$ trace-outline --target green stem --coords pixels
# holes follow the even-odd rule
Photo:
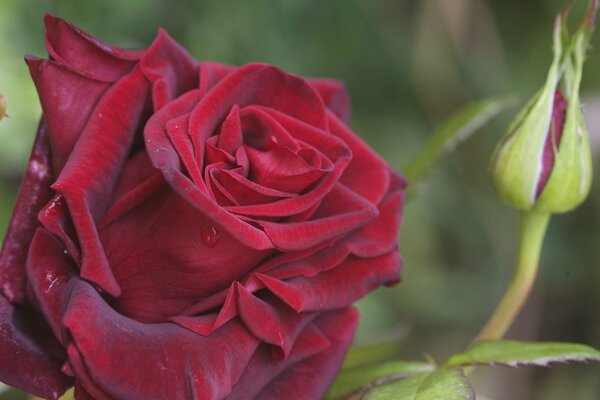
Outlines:
[[[478,335],[474,341],[501,339],[510,327],[528,298],[536,278],[543,241],[551,214],[532,211],[521,211],[519,218],[519,248],[515,273],[509,287],[500,303],[487,323]]]

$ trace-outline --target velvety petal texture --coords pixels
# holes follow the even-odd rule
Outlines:
[[[148,49],[125,50],[110,46],[61,19],[49,15],[45,17],[48,59],[26,58],[44,113],[0,257],[0,357],[16,361],[0,365],[0,380],[47,399],[55,399],[73,384],[76,399],[118,400],[157,399],[321,399],[339,369],[354,336],[359,314],[351,304],[379,286],[397,283],[402,262],[397,243],[406,183],[348,127],[351,103],[342,83],[331,79],[304,79],[263,63],[237,66],[195,60],[162,29]]]

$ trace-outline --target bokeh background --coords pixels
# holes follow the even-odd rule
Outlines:
[[[44,55],[42,13],[55,13],[108,42],[125,47],[144,47],[150,43],[160,25],[199,59],[239,64],[255,61],[270,63],[299,75],[334,77],[346,81],[353,103],[352,128],[399,170],[415,155],[439,123],[471,101],[488,96],[514,94],[525,100],[543,83],[551,55],[551,34],[554,16],[567,0],[253,0],[83,0],[0,0],[0,92],[8,97],[10,118],[0,122],[0,232],[5,232],[40,114],[37,96],[22,58],[24,54]],[[406,207],[401,242],[405,263],[403,282],[393,289],[382,289],[359,303],[364,316],[357,338],[359,344],[394,339],[397,343],[388,355],[421,360],[426,354],[439,362],[468,344],[499,300],[511,276],[516,242],[516,214],[496,199],[488,177],[488,163],[494,147],[515,112],[515,108],[503,114],[439,163],[429,176],[415,187],[415,195]],[[516,339],[584,342],[600,349],[600,183],[597,178],[588,201],[573,213],[557,216],[552,220],[542,258],[541,275],[530,301],[508,336]],[[490,399],[600,399],[600,366],[576,365],[543,369],[480,369],[472,376],[478,393]],[[583,93],[597,170],[600,164],[600,49],[592,49],[584,72]],[[24,399],[24,394],[4,392],[0,399]],[[581,13],[586,4],[579,0],[575,11]],[[599,33],[592,43],[600,43]]]

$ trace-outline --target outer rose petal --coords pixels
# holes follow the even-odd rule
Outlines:
[[[253,398],[263,400],[276,400],[288,398],[301,399],[321,399],[340,368],[344,357],[352,341],[359,317],[358,313],[353,307],[337,311],[324,313],[311,325],[318,329],[329,342],[329,346],[310,357],[298,360],[285,360],[276,365],[270,359],[266,349],[257,351],[245,373],[236,385],[228,400]],[[299,338],[292,351],[292,355],[306,351],[306,347],[314,346],[308,339],[306,332],[304,338]]]
[[[233,66],[214,62],[201,62],[199,72],[200,88],[202,95],[203,95],[214,86],[222,79],[237,68]]]
[[[35,230],[39,224],[36,218],[39,211],[51,196],[49,187],[51,182],[52,176],[50,169],[49,148],[46,125],[43,121],[40,125],[30,158],[28,166],[22,181],[10,224],[0,254],[0,295],[4,295],[11,303],[20,303],[24,301],[26,296],[25,289],[26,284],[25,267],[28,249]]]
[[[198,79],[197,74],[197,62],[190,56],[188,52],[170,37],[166,31],[159,29],[158,35],[150,47],[141,59],[141,69],[144,74],[153,84],[153,91],[152,95],[154,110],[158,110],[184,92],[197,86]]]
[[[89,34],[61,19],[46,13],[44,20],[46,27],[46,46],[52,58],[60,63],[70,66],[77,70],[82,72],[91,77],[110,82],[116,81],[131,71],[142,54],[142,51],[128,51],[107,45]]]
[[[386,162],[380,157],[339,119],[332,112],[328,112],[328,119],[331,133],[341,138],[351,149],[353,154],[353,158],[341,179],[341,182],[360,195],[374,204],[379,204],[382,199],[388,191],[390,180],[389,168]]]
[[[125,400],[134,399],[220,399],[226,396],[243,371],[259,343],[238,321],[233,321],[219,330],[218,334],[204,337],[171,323],[155,324],[144,324],[120,315],[111,308],[92,286],[75,276],[75,271],[62,252],[60,244],[45,231],[39,230],[34,239],[28,269],[34,292],[42,307],[46,319],[54,324],[55,331],[68,349],[70,368],[87,392],[99,399],[112,398]],[[115,357],[120,354],[127,357]]]
[[[52,152],[52,161],[56,175],[61,171],[93,110],[98,101],[111,84],[91,78],[65,66],[57,63],[29,56],[26,60],[36,86],[49,131],[49,135]]]
[[[95,109],[93,117],[88,120],[80,139],[75,146],[63,170],[52,188],[64,196],[74,223],[82,252],[81,275],[115,297],[120,293],[120,289],[112,273],[98,237],[95,225],[109,205],[110,196],[133,142],[135,132],[145,107],[148,90],[148,85],[140,71],[137,69],[111,87]]]
[[[327,107],[343,121],[347,124],[349,122],[351,109],[349,96],[346,90],[345,85],[343,82],[332,79],[322,78],[318,78],[316,79],[309,79],[307,80],[320,94]]]
[[[0,361],[0,380],[10,385],[27,391],[35,395],[49,399],[58,399],[71,384],[71,379],[61,373],[61,366],[65,359],[64,351],[56,341],[47,325],[30,309],[14,307],[0,294]]]

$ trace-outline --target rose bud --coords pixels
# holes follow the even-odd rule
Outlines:
[[[9,115],[7,113],[8,102],[5,96],[1,94],[0,95],[0,120],[1,120]]]
[[[593,18],[586,19],[578,31],[572,36],[567,44],[563,45],[561,37],[566,29],[563,19],[567,13],[563,13],[557,19],[554,35],[554,58],[544,86],[528,103],[513,122],[494,155],[492,165],[492,181],[498,193],[505,202],[519,209],[553,213],[559,213],[571,210],[584,201],[589,192],[592,175],[591,151],[587,132],[583,121],[579,96],[579,90],[585,53],[592,28]]]
[[[44,113],[0,257],[0,359],[0,380],[46,399],[54,399],[74,384],[76,399],[299,399],[321,399],[336,374],[351,343],[359,317],[351,304],[377,287],[397,283],[402,262],[397,243],[406,182],[348,127],[349,101],[342,83],[327,79],[303,79],[262,63],[238,67],[195,60],[162,30],[148,49],[129,51],[107,45],[61,19],[46,16],[46,44],[51,59],[27,58]]]

